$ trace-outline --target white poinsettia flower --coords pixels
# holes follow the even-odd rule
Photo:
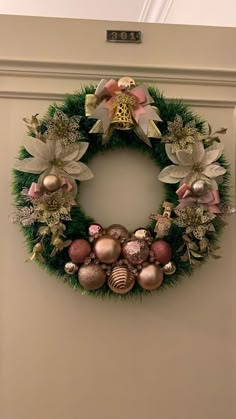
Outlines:
[[[44,141],[30,137],[26,137],[23,144],[24,147],[32,157],[26,158],[22,160],[17,160],[15,164],[15,169],[24,172],[36,174],[42,174],[39,178],[39,183],[46,175],[53,174],[58,176],[62,176],[69,179],[69,180],[75,187],[75,179],[81,181],[92,179],[93,175],[89,168],[83,163],[79,161],[86,151],[89,145],[89,143],[81,141],[67,149],[63,147],[60,140],[53,141],[49,140]]]
[[[165,183],[169,183],[174,184],[179,182],[191,185],[196,180],[201,179],[211,181],[212,187],[217,188],[217,183],[214,179],[226,173],[226,169],[221,166],[217,161],[221,155],[223,150],[223,144],[215,142],[212,146],[205,148],[202,142],[193,143],[193,150],[191,154],[184,150],[180,150],[175,153],[172,153],[170,144],[165,145],[166,152],[169,158],[174,164],[164,168],[159,175],[159,180]]]

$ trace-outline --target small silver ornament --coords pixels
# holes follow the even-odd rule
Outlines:
[[[135,230],[133,234],[137,239],[145,239],[143,240],[149,239],[151,238],[151,234],[150,233],[147,229],[143,228],[138,228],[140,229]]]
[[[165,275],[170,275],[174,274],[176,270],[176,266],[173,261],[169,261],[168,263],[163,266],[162,270]]]
[[[78,267],[75,263],[71,262],[67,262],[65,265],[64,269],[67,274],[72,275],[78,271]]]
[[[89,230],[89,236],[95,238],[93,237],[97,238],[100,234],[102,234],[103,229],[101,225],[99,224],[91,224],[89,227],[88,232]]]

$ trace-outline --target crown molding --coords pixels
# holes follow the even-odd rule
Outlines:
[[[166,0],[164,3],[164,5],[161,11],[158,22],[161,23],[165,23],[166,19],[173,4],[174,0]]]
[[[174,0],[145,0],[139,18],[139,22],[147,22],[164,23],[167,16],[172,5]]]

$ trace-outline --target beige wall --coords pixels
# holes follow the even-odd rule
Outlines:
[[[167,96],[183,98],[216,127],[226,125],[229,129],[225,138],[226,154],[232,165],[234,178],[235,150],[235,138],[236,64],[234,52],[236,30],[152,25],[145,25],[83,21],[6,17],[0,19],[0,110],[2,150],[1,157],[1,249],[2,253],[1,274],[1,380],[3,403],[0,417],[6,419],[234,419],[233,400],[235,370],[233,368],[235,316],[235,225],[232,219],[221,240],[222,259],[218,261],[211,260],[180,286],[154,296],[146,297],[141,301],[104,301],[83,296],[53,278],[35,264],[24,264],[27,255],[20,232],[10,222],[9,215],[12,211],[10,189],[10,172],[25,130],[20,118],[38,112],[43,113],[51,101],[60,100],[65,92],[74,92],[82,84],[98,80],[104,76],[116,76],[127,74],[159,86]],[[104,29],[113,28],[142,28],[144,43],[138,46],[109,45],[104,42]],[[142,224],[143,209],[140,213],[125,204],[120,210],[124,222],[131,219]],[[135,173],[133,183],[141,182],[142,201],[148,201],[145,183]],[[94,161],[100,176],[107,177],[106,165]],[[135,171],[137,162],[130,156],[127,163]],[[107,167],[112,163],[108,155]],[[88,49],[83,48],[86,38]],[[98,198],[94,192],[94,204]]]

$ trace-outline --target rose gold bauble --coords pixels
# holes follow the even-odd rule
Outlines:
[[[112,224],[114,225],[110,225],[106,230],[106,234],[116,239],[126,239],[128,236],[128,230],[123,226],[119,224]]]
[[[135,283],[135,276],[129,269],[125,267],[121,267],[117,266],[118,267],[113,268],[110,277],[109,275],[108,284],[109,288],[115,293],[120,294],[124,294],[129,292],[133,287]]]
[[[150,232],[144,228],[140,228],[138,229],[134,232],[134,236],[138,239],[149,239],[151,236]]]
[[[161,267],[157,265],[153,264],[149,264],[149,265],[143,268],[138,275],[137,280],[138,284],[144,289],[149,290],[149,291],[157,289],[161,284],[163,280],[163,273]]]
[[[126,76],[121,78],[118,80],[118,86],[122,89],[129,89],[135,87],[135,81],[130,77]]]
[[[78,271],[78,267],[75,263],[71,262],[67,262],[65,265],[64,269],[67,274],[72,275]]]
[[[83,263],[88,255],[89,255],[91,251],[91,247],[87,240],[81,239],[75,239],[70,246],[68,251],[71,261],[75,263],[76,264]]]
[[[59,189],[61,185],[61,181],[59,177],[55,175],[51,174],[44,177],[42,182],[43,186],[47,191],[52,192],[53,192]]]
[[[121,246],[118,240],[115,239],[107,235],[101,237],[96,240],[94,247],[94,252],[99,261],[106,264],[111,264],[115,262],[118,258],[120,256],[121,250]]]
[[[148,259],[149,253],[149,248],[145,240],[141,240],[135,239],[136,240],[131,240],[124,244],[123,249],[123,254],[126,259],[133,265],[137,265],[141,264]]]
[[[200,179],[195,181],[194,181],[192,185],[191,184],[191,189],[194,195],[199,196],[203,195],[204,194],[208,191],[209,187],[209,183],[204,180]]]
[[[167,264],[170,260],[172,255],[172,249],[170,245],[166,242],[162,240],[157,240],[159,241],[156,241],[152,244],[151,249],[153,251],[156,262],[157,261],[162,265],[163,265]]]
[[[174,274],[176,270],[176,266],[174,262],[172,261],[170,261],[162,267],[162,271],[165,273],[163,274],[170,275]]]
[[[91,224],[89,227],[89,236],[92,237],[93,237],[101,233],[102,233],[103,229],[101,225],[99,224]]]
[[[88,265],[82,265],[78,272],[78,279],[81,285],[86,289],[91,290],[95,290],[103,286],[103,285],[106,281],[106,274],[104,270],[99,265],[95,264],[92,264]]]

